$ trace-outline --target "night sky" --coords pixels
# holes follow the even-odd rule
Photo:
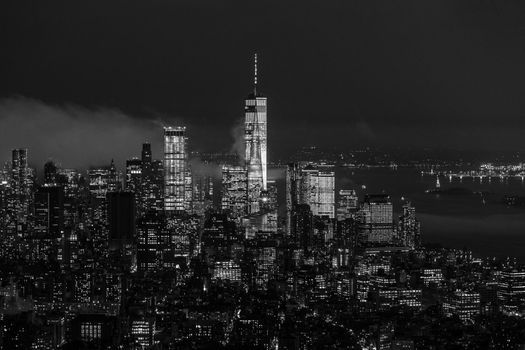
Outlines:
[[[525,1],[470,1],[376,1],[364,0],[320,1],[230,1],[178,0],[2,1],[0,13],[0,159],[7,160],[12,147],[29,147],[32,160],[40,162],[51,156],[66,166],[81,166],[114,158],[120,161],[140,153],[140,143],[148,139],[159,149],[162,125],[183,123],[189,126],[191,149],[205,151],[230,150],[234,142],[235,127],[243,117],[243,99],[252,89],[252,56],[256,50],[259,55],[260,91],[269,98],[269,155],[277,158],[305,145],[348,148],[364,145],[480,149],[525,150]]]

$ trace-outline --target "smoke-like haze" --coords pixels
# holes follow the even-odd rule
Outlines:
[[[200,176],[209,176],[216,179],[220,179],[222,175],[221,171],[221,167],[217,164],[213,163],[208,163],[204,162],[197,158],[193,158],[189,160],[189,164],[193,175]]]
[[[234,141],[230,150],[230,152],[238,155],[241,162],[245,159],[244,136],[244,119],[238,119],[231,131],[231,135]]]
[[[150,142],[152,146],[153,158],[161,158],[162,128],[163,124],[160,119],[138,118],[128,115],[117,109],[104,107],[88,108],[76,105],[50,105],[38,100],[22,97],[14,97],[0,100],[0,153],[2,161],[10,159],[10,150],[14,148],[29,148],[29,163],[40,170],[47,159],[53,159],[64,167],[73,167],[83,169],[90,165],[110,164],[112,157],[121,168],[127,158],[134,156],[140,156],[142,142]],[[169,118],[166,122],[174,123],[178,120]]]

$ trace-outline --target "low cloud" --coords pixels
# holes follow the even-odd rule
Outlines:
[[[138,118],[128,115],[117,109],[104,107],[88,108],[72,104],[60,105],[51,105],[38,100],[24,97],[14,97],[0,100],[0,154],[2,160],[10,160],[10,151],[14,148],[29,148],[29,163],[40,171],[45,161],[49,159],[53,159],[64,167],[85,168],[90,165],[110,164],[111,159],[115,159],[116,164],[122,167],[126,159],[140,155],[142,142],[148,142],[152,143],[153,157],[157,159],[161,158],[162,128],[165,122],[180,122],[173,118]]]
[[[189,160],[190,168],[194,176],[202,176],[200,177],[208,176],[219,180],[222,176],[221,168],[217,163],[212,163],[204,162],[197,158],[193,158]]]
[[[240,161],[244,161],[245,157],[244,134],[244,123],[243,119],[239,119],[231,130],[231,135],[234,141],[230,150],[230,152],[238,155]]]

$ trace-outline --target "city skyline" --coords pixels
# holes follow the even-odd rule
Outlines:
[[[340,349],[363,350],[525,350],[525,126],[524,3],[484,1],[311,1],[278,2],[129,0],[35,2],[9,1],[0,5],[0,40],[5,46],[0,57],[0,345],[0,350],[299,350]]]

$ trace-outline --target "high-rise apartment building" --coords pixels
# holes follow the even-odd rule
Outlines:
[[[257,55],[255,55],[254,88],[253,92],[245,99],[245,122],[244,127],[245,159],[247,172],[248,194],[248,207],[249,213],[254,213],[259,211],[259,198],[262,191],[267,189],[267,98],[261,95],[257,91]]]
[[[520,307],[525,301],[525,270],[518,268],[510,268],[502,271],[498,279],[497,297],[503,312],[510,315],[518,315],[520,312]]]

